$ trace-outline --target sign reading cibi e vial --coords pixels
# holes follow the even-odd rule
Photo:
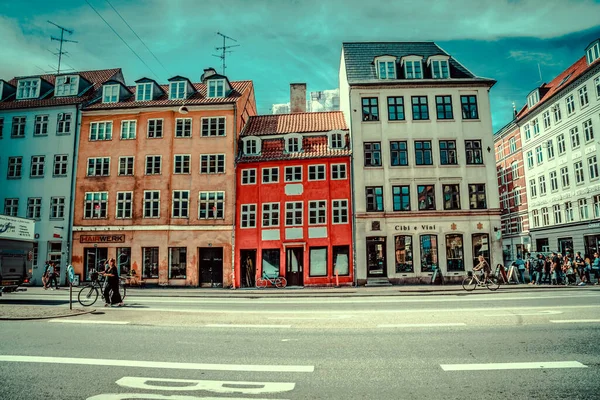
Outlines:
[[[116,234],[114,235],[80,235],[80,243],[125,243],[125,234]]]

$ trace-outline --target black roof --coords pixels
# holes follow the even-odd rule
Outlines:
[[[364,81],[377,80],[377,74],[376,67],[373,62],[376,56],[391,55],[395,56],[399,59],[404,56],[415,55],[422,56],[426,61],[428,57],[436,55],[449,55],[450,73],[451,78],[457,78],[476,79],[478,78],[433,42],[353,42],[349,43],[343,43],[343,49],[347,79],[349,83],[360,83]],[[432,78],[428,68],[424,68],[424,78]],[[399,79],[403,78],[400,74]]]

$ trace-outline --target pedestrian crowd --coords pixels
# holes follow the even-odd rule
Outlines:
[[[54,289],[58,290],[59,288],[58,281],[60,272],[59,271],[59,266],[53,261],[47,261],[45,264],[45,268],[42,276],[42,280],[43,286],[45,290],[49,289],[54,290]],[[54,283],[55,288],[52,288],[52,283]]]
[[[574,258],[569,251],[564,255],[559,252],[554,252],[546,255],[540,253],[535,257],[528,252],[524,259],[519,255],[516,260],[512,264],[518,271],[518,276],[521,283],[525,284],[526,270],[530,277],[529,285],[539,285],[543,284],[556,285],[575,285],[582,286],[590,284],[598,285],[600,281],[600,260],[599,253],[595,252],[592,257],[582,257],[581,252],[577,252]],[[595,283],[592,282],[592,276],[594,277]]]

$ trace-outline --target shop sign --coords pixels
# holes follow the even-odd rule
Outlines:
[[[80,243],[125,243],[125,234],[119,234],[117,235],[80,235]]]
[[[4,215],[0,215],[0,239],[21,240],[28,240],[33,241],[35,237],[34,228],[35,230],[35,222],[32,220]]]
[[[405,232],[421,230],[422,231],[437,231],[437,228],[435,224],[420,224],[418,225],[395,225],[395,230],[397,231],[401,231]]]
[[[600,222],[595,222],[597,223],[592,223],[588,224],[588,229],[599,228],[600,228]]]

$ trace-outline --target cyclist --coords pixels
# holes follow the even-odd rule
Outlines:
[[[478,258],[479,262],[473,269],[473,271],[482,271],[481,278],[480,280],[482,285],[485,283],[489,277],[491,273],[491,268],[483,256],[484,255],[479,255]]]

